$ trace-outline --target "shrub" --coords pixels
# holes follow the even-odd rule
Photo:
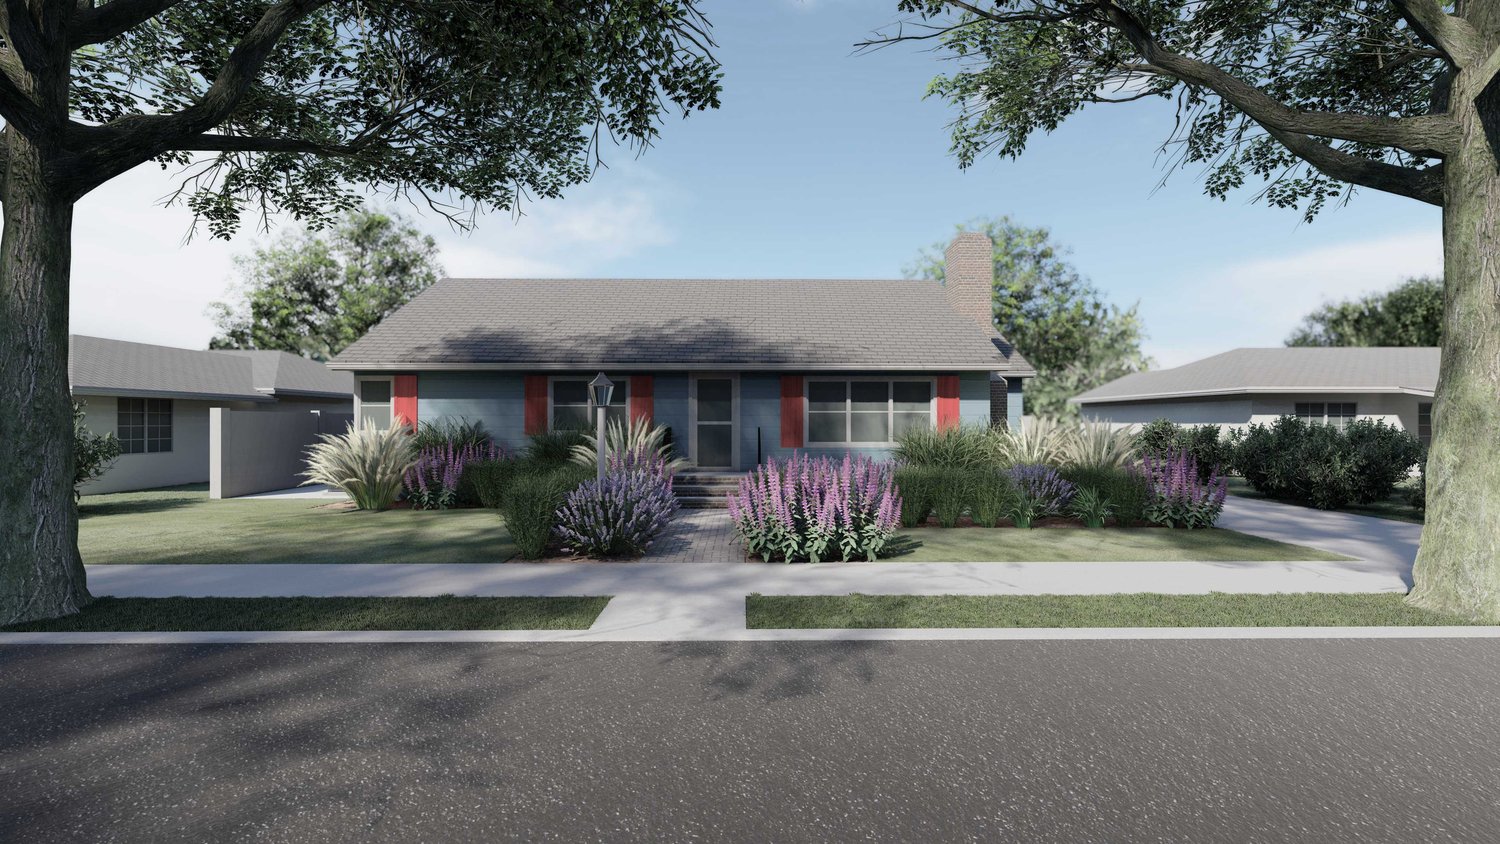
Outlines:
[[[955,527],[959,519],[967,508],[971,500],[970,473],[958,468],[946,467],[933,471],[934,483],[932,489],[933,513],[940,527],[949,528]]]
[[[75,499],[80,495],[78,487],[104,475],[122,452],[119,442],[114,433],[96,434],[86,426],[84,404],[74,399],[72,404],[75,470],[74,475],[74,491]]]
[[[419,423],[413,441],[419,452],[425,449],[450,445],[461,448],[467,446],[479,448],[487,448],[492,445],[493,441],[481,422],[469,422],[466,418],[443,417],[436,421],[424,421]]]
[[[934,508],[934,493],[936,489],[938,470],[924,466],[903,465],[895,469],[894,478],[900,502],[899,517],[901,526],[911,528],[923,524]]]
[[[413,464],[417,457],[408,429],[402,426],[379,428],[367,423],[357,427],[352,426],[342,435],[325,434],[309,449],[304,484],[324,484],[340,489],[350,496],[359,510],[384,510],[394,504],[401,492],[405,473]]]
[[[1271,498],[1308,503],[1321,509],[1334,509],[1354,503],[1368,503],[1388,498],[1421,457],[1421,444],[1408,433],[1382,422],[1358,419],[1343,430],[1283,415],[1268,425],[1255,424],[1233,436],[1233,465],[1253,488]]]
[[[1116,427],[1107,422],[1087,421],[1080,424],[1068,439],[1064,451],[1064,460],[1067,466],[1083,469],[1106,469],[1125,468],[1135,461],[1138,436],[1130,427]]]
[[[1075,493],[1074,485],[1063,479],[1056,470],[1044,465],[1023,464],[1012,467],[1007,473],[1013,487],[1013,493],[1010,503],[1009,513],[1016,527],[1030,527],[1035,519],[1063,513]]]
[[[1115,473],[1100,489],[1114,516],[1117,526],[1130,526],[1147,521],[1147,512],[1152,499],[1152,489],[1144,476],[1137,471],[1131,470],[1123,470]]]
[[[1221,473],[1232,465],[1234,451],[1231,438],[1224,436],[1220,426],[1211,424],[1189,427],[1181,426],[1166,419],[1158,419],[1142,427],[1137,439],[1137,454],[1142,457],[1164,458],[1184,450],[1193,457],[1199,471],[1199,480],[1206,483],[1212,474]]]
[[[1146,509],[1146,518],[1151,522],[1171,527],[1197,528],[1214,526],[1221,512],[1227,492],[1227,481],[1215,471],[1211,471],[1208,481],[1200,480],[1200,469],[1191,453],[1186,450],[1177,450],[1162,456],[1149,456],[1142,459],[1138,470],[1150,487],[1151,497]]]
[[[909,465],[969,468],[994,465],[999,461],[999,441],[1005,434],[987,426],[966,425],[940,430],[925,428],[908,430],[901,435],[892,454],[898,462]]]
[[[1075,495],[1069,509],[1070,514],[1079,519],[1089,528],[1102,528],[1105,521],[1112,513],[1112,508],[1104,495],[1094,488],[1080,488]]]
[[[466,466],[461,485],[473,491],[474,501],[480,506],[493,509],[500,507],[505,483],[520,463],[511,457],[474,462]]]
[[[970,516],[976,525],[984,527],[994,527],[1009,508],[1012,495],[1011,486],[1006,476],[997,469],[976,469],[970,471],[968,486],[970,494]]]
[[[653,450],[641,454],[625,452],[607,457],[605,478],[588,480],[568,494],[557,514],[556,533],[568,550],[591,557],[637,556],[645,553],[677,512],[679,504],[673,491],[672,473],[667,460]]]
[[[587,442],[588,438],[583,432],[573,429],[562,429],[530,435],[525,457],[536,463],[556,466],[570,461],[575,447]]]
[[[569,494],[594,475],[587,468],[569,464],[550,465],[533,462],[524,462],[515,467],[503,490],[500,511],[520,556],[525,559],[538,559],[543,556],[554,533],[558,512]]]
[[[453,441],[421,448],[414,464],[405,473],[404,482],[408,497],[414,509],[447,509],[456,505],[477,503],[477,495],[471,482],[465,482],[466,469],[471,465],[483,461],[495,461],[502,456],[502,450],[487,439],[482,445],[468,441],[461,444]]]
[[[749,553],[760,555],[766,562],[778,557],[786,562],[859,559],[874,560],[895,533],[901,505],[890,464],[848,455],[840,461],[796,455],[784,461],[769,460],[743,479],[737,492],[729,496],[729,512],[740,538]]]
[[[675,456],[670,438],[670,428],[652,424],[647,416],[634,417],[626,426],[612,420],[606,425],[606,455],[629,454],[640,456],[650,455],[664,463],[668,471],[675,471],[685,465],[687,461]],[[570,448],[570,458],[573,462],[592,467],[596,465],[595,453],[597,445],[595,438],[583,435],[583,440]]]

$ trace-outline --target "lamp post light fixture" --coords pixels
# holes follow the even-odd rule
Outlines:
[[[605,476],[606,458],[606,414],[612,397],[614,383],[601,371],[589,384],[590,399],[596,410],[596,456],[597,478],[601,484]]]

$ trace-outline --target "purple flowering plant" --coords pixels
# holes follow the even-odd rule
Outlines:
[[[1198,528],[1213,527],[1222,511],[1227,492],[1227,481],[1216,468],[1207,473],[1206,477],[1200,476],[1198,462],[1188,450],[1174,449],[1159,455],[1144,457],[1133,470],[1145,478],[1152,494],[1145,510],[1148,521],[1170,527]]]
[[[604,480],[590,479],[569,494],[558,511],[555,532],[567,551],[592,557],[640,556],[647,551],[678,511],[679,503],[673,491],[673,474],[667,459],[650,449],[636,449],[631,451],[608,453]]]
[[[874,561],[896,532],[902,503],[890,464],[862,456],[846,455],[840,460],[797,453],[784,461],[772,458],[741,480],[738,491],[728,495],[728,511],[746,551],[768,562],[778,558],[786,562],[864,559]]]
[[[414,509],[447,509],[458,503],[460,484],[465,468],[476,462],[500,459],[504,456],[504,450],[493,442],[460,444],[452,441],[441,444],[426,446],[420,450],[417,460],[406,472],[404,482],[408,499]]]
[[[1061,477],[1057,470],[1042,464],[1017,464],[1009,469],[1007,473],[1014,490],[1009,514],[1016,527],[1031,528],[1033,520],[1063,513],[1076,493],[1075,485]]]

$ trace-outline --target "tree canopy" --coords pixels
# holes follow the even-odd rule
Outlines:
[[[1286,346],[1440,346],[1442,336],[1443,288],[1442,279],[1426,277],[1410,278],[1390,291],[1323,305],[1308,315],[1286,341]]]
[[[1150,365],[1140,349],[1144,334],[1136,306],[1123,310],[1105,300],[1101,292],[1067,261],[1067,250],[1055,242],[1047,229],[1026,226],[1004,216],[991,219],[977,219],[958,226],[958,230],[984,232],[994,244],[995,280],[993,301],[998,330],[1035,366],[1039,374],[1026,388],[1026,410],[1041,415],[1069,415],[1075,412],[1067,398]],[[906,277],[944,279],[944,243],[925,248],[905,270]]]
[[[279,209],[319,226],[362,201],[362,189],[371,186],[414,198],[458,219],[479,207],[509,208],[526,196],[550,197],[589,177],[604,142],[612,138],[642,146],[654,140],[664,110],[716,107],[720,81],[706,22],[690,0],[507,0],[434,0],[423,2],[295,0],[267,3],[114,0],[101,4],[67,4],[62,27],[72,54],[71,117],[55,140],[73,153],[67,180],[75,196],[148,159],[188,166],[180,195],[217,236],[232,234],[244,211]],[[19,132],[42,134],[26,96],[0,85],[0,113]],[[12,18],[11,40],[24,64],[34,46]]]
[[[233,303],[217,302],[211,306],[219,331],[210,344],[211,348],[281,350],[321,360],[332,357],[441,276],[436,242],[399,215],[361,208],[346,213],[328,232],[315,232],[298,228],[284,233],[276,240],[235,259],[241,280]]]

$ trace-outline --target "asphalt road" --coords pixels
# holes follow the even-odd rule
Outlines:
[[[0,648],[0,841],[714,841],[1240,841],[1377,842],[1496,841],[1500,832],[1500,646],[1489,640],[974,642],[698,644],[85,646]]]

